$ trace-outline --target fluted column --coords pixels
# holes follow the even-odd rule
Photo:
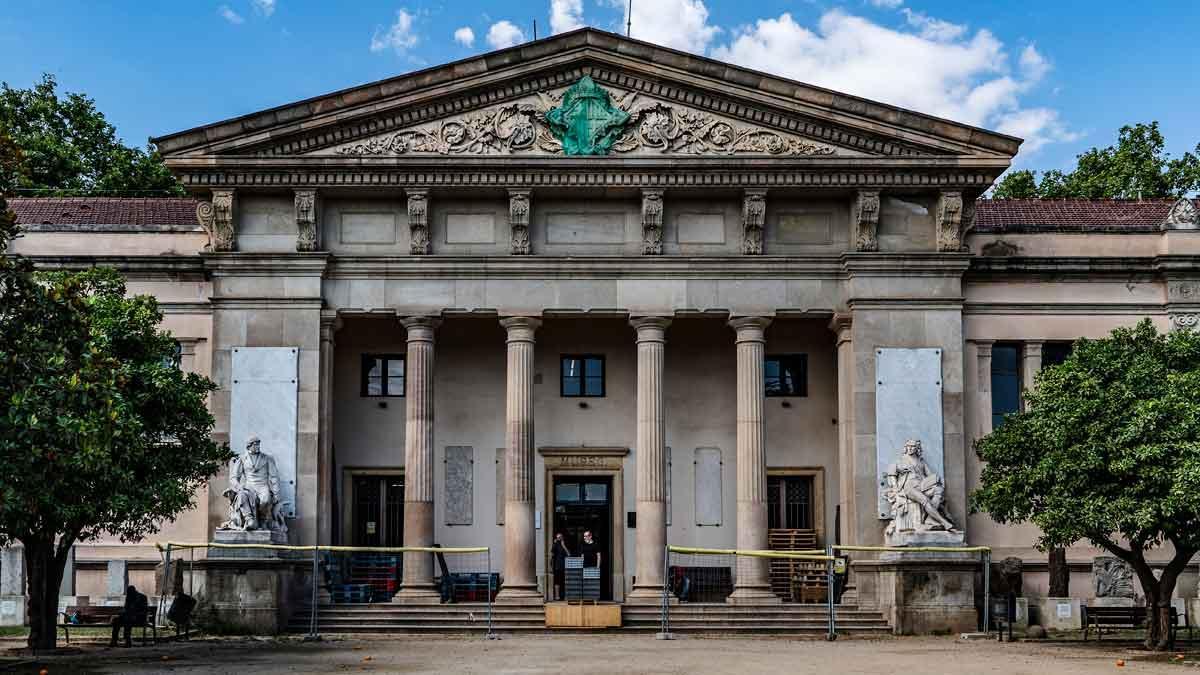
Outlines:
[[[730,325],[736,332],[737,383],[737,450],[736,454],[737,496],[737,548],[743,550],[765,550],[767,546],[766,464],[763,414],[765,390],[764,379],[765,331],[771,320],[763,317],[747,317],[731,320]],[[760,603],[781,601],[770,590],[766,559],[743,557],[738,559],[734,592],[727,600],[731,603]]]
[[[320,321],[319,352],[320,381],[319,388],[318,450],[318,542],[322,545],[332,544],[333,495],[334,491],[333,447],[333,418],[335,335],[343,323],[334,313],[322,314]]]
[[[407,349],[405,365],[406,424],[405,439],[404,546],[428,547],[433,543],[434,521],[433,487],[434,455],[434,333],[439,321],[430,317],[410,317],[402,320],[407,332]],[[402,586],[394,601],[418,603],[439,601],[440,595],[433,587],[433,556],[428,553],[405,553],[404,558]]]
[[[670,320],[661,316],[632,319],[631,324],[637,331],[637,414],[636,459],[637,476],[636,583],[627,601],[656,603],[661,601],[663,585],[663,558],[666,544],[665,461],[665,434],[663,390],[665,335]]]
[[[515,604],[537,604],[543,601],[537,589],[536,564],[534,469],[534,434],[533,389],[535,332],[542,322],[532,317],[513,317],[500,320],[507,333],[506,436],[507,457],[505,519],[504,583],[496,601]]]

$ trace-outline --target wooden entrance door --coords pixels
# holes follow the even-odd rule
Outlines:
[[[404,477],[392,475],[358,474],[352,477],[352,546],[398,547],[403,545],[404,506]]]

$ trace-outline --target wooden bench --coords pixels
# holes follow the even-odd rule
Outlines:
[[[1084,605],[1081,609],[1081,619],[1084,626],[1084,639],[1087,640],[1091,628],[1095,626],[1098,641],[1102,638],[1105,627],[1112,629],[1120,628],[1133,629],[1145,628],[1148,620],[1147,607],[1101,607]],[[1169,642],[1174,645],[1178,616],[1176,607],[1170,607],[1170,629]]]
[[[66,642],[70,644],[70,630],[76,628],[102,628],[111,629],[113,620],[123,612],[123,606],[68,606],[62,614],[63,620],[57,625],[64,631]],[[152,633],[154,643],[157,643],[157,629],[155,623],[157,608],[152,606],[147,609],[145,620],[139,625],[132,626],[136,628],[141,628],[142,645],[146,644],[146,633],[148,628]],[[76,617],[73,622],[72,616]]]

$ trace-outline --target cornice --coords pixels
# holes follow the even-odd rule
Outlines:
[[[963,305],[963,315],[1144,315],[1166,314],[1165,305],[1152,303],[1057,303],[1045,302],[1031,303],[1009,302],[1004,303],[994,302],[968,302]]]
[[[971,259],[967,280],[985,280],[990,278],[1014,276],[1044,276],[1096,278],[1124,277],[1130,275],[1153,276],[1164,269],[1160,266],[1161,256],[1145,257],[1120,256],[1116,257],[1082,256],[1063,256],[1049,257],[1015,256],[1011,257],[976,257]]]
[[[258,275],[287,276],[320,276],[324,274],[331,258],[331,254],[325,252],[303,253],[231,253],[205,253],[201,255],[204,268],[214,277],[223,276]]]
[[[36,267],[41,270],[77,271],[99,267],[110,267],[124,274],[128,279],[141,281],[152,280],[204,280],[205,270],[202,259],[197,255],[162,255],[140,256],[104,255],[24,255],[23,257],[33,262]]]
[[[843,277],[842,264],[838,256],[778,256],[688,257],[648,256],[641,257],[591,256],[554,257],[548,256],[471,257],[445,256],[336,256],[331,262],[326,275],[327,279],[437,279],[441,278],[570,279],[652,279],[675,278],[717,279],[778,278],[836,279]]]
[[[844,253],[840,257],[848,277],[893,276],[960,277],[970,266],[972,257],[970,253],[908,252],[904,253],[880,252],[862,253]]]

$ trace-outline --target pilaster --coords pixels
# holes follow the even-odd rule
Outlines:
[[[318,479],[317,519],[318,543],[322,545],[332,544],[332,523],[335,517],[333,502],[334,486],[333,431],[334,367],[336,352],[335,334],[342,328],[342,322],[335,312],[322,312],[320,319],[320,338],[319,355],[320,369],[319,384],[318,459],[317,463]]]
[[[1025,341],[1022,346],[1022,365],[1021,369],[1022,385],[1022,408],[1025,401],[1025,392],[1031,391],[1036,385],[1036,376],[1041,370],[1042,361],[1043,341]]]

